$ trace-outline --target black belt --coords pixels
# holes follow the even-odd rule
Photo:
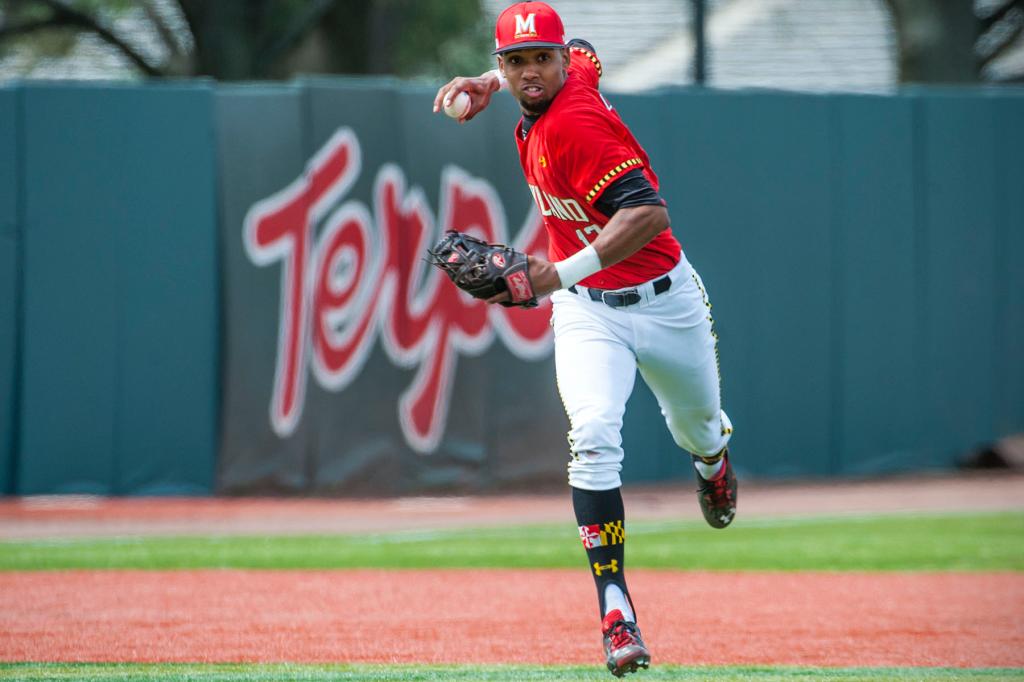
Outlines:
[[[642,299],[636,288],[615,290],[605,290],[588,288],[587,292],[592,300],[604,303],[613,308],[623,307],[639,303]],[[654,294],[658,295],[668,290],[671,285],[670,276],[666,275],[653,283]],[[567,289],[574,294],[581,294],[574,284]]]

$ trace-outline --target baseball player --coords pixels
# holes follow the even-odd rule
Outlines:
[[[650,665],[650,653],[642,639],[625,578],[624,545],[626,536],[620,474],[623,457],[620,432],[626,403],[632,391],[637,369],[654,394],[676,445],[691,454],[699,484],[698,500],[706,521],[716,529],[728,526],[736,513],[737,483],[726,447],[733,429],[721,406],[717,346],[707,291],[671,231],[669,216],[647,154],[598,89],[602,68],[593,46],[582,40],[565,41],[563,23],[554,9],[542,2],[519,2],[502,11],[495,32],[498,69],[473,78],[457,77],[439,89],[434,102],[435,113],[460,92],[468,92],[472,103],[459,122],[468,121],[488,105],[493,92],[507,88],[523,111],[514,133],[525,178],[549,236],[548,259],[528,257],[528,278],[535,296],[551,295],[557,386],[570,421],[568,478],[579,532],[597,588],[607,666],[616,677]],[[487,298],[488,302],[508,303],[515,300],[508,291]]]

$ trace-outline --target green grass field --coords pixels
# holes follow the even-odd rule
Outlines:
[[[703,523],[636,523],[628,525],[630,567],[688,570],[939,571],[1024,571],[1024,512],[964,515],[914,515],[738,521],[726,532],[710,532]],[[0,541],[0,570],[106,569],[121,568],[159,569],[232,568],[285,569],[388,568],[580,568],[581,554],[575,528],[558,525],[495,529],[389,533],[373,535],[303,536],[149,537]]]
[[[182,680],[209,682],[300,682],[356,681],[379,682],[400,680],[404,682],[606,682],[615,678],[597,666],[462,666],[456,669],[438,666],[258,665],[210,665],[176,664],[155,665],[119,664],[0,664],[0,679],[35,680],[84,680],[90,682],[168,682]],[[939,682],[952,680],[987,682],[1024,679],[1024,669],[878,668],[747,667],[658,666],[623,679],[638,682],[664,680],[732,682],[790,682],[796,680],[814,680],[851,682],[908,681]]]
[[[739,520],[726,532],[711,532],[701,523],[633,523],[628,526],[630,567],[680,570],[885,571],[1024,571],[1024,513],[991,513],[964,515],[936,514],[818,518]],[[574,527],[555,525],[496,529],[393,533],[370,535],[237,537],[143,537],[0,541],[0,570],[253,568],[257,569],[424,568],[480,568],[493,567],[580,568],[581,554]],[[250,682],[303,680],[542,681],[613,680],[596,659],[594,666],[394,666],[0,663],[0,679],[22,680],[147,681],[193,680]],[[658,680],[775,681],[804,680],[882,681],[887,680],[1024,680],[1024,669],[975,669],[921,668],[690,667],[658,665],[627,678],[639,682]]]

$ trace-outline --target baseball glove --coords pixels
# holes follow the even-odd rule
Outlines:
[[[510,293],[510,300],[501,302],[503,306],[534,307],[538,304],[529,275],[527,254],[502,244],[490,244],[466,234],[449,230],[432,249],[428,249],[431,263],[446,273],[456,286],[478,299],[487,299],[506,291]]]

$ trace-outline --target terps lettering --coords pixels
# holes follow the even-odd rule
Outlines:
[[[399,423],[409,446],[424,454],[436,449],[445,427],[451,386],[459,354],[475,355],[487,350],[496,335],[514,355],[524,359],[544,358],[550,351],[549,300],[534,310],[489,306],[460,292],[423,260],[425,251],[447,228],[470,232],[487,241],[506,242],[505,214],[492,185],[453,166],[442,171],[438,230],[422,190],[408,187],[401,168],[388,163],[378,171],[373,187],[373,211],[356,199],[344,199],[361,172],[361,150],[353,130],[342,127],[309,162],[304,173],[289,186],[253,205],[244,222],[244,243],[248,256],[256,266],[281,265],[278,342],[270,418],[274,431],[283,438],[294,431],[302,416],[307,371],[311,371],[319,385],[330,391],[341,391],[359,374],[377,337],[391,362],[401,368],[415,369],[414,378],[397,400]],[[546,235],[536,214],[531,212],[514,245],[528,253],[542,253],[546,247]]]

